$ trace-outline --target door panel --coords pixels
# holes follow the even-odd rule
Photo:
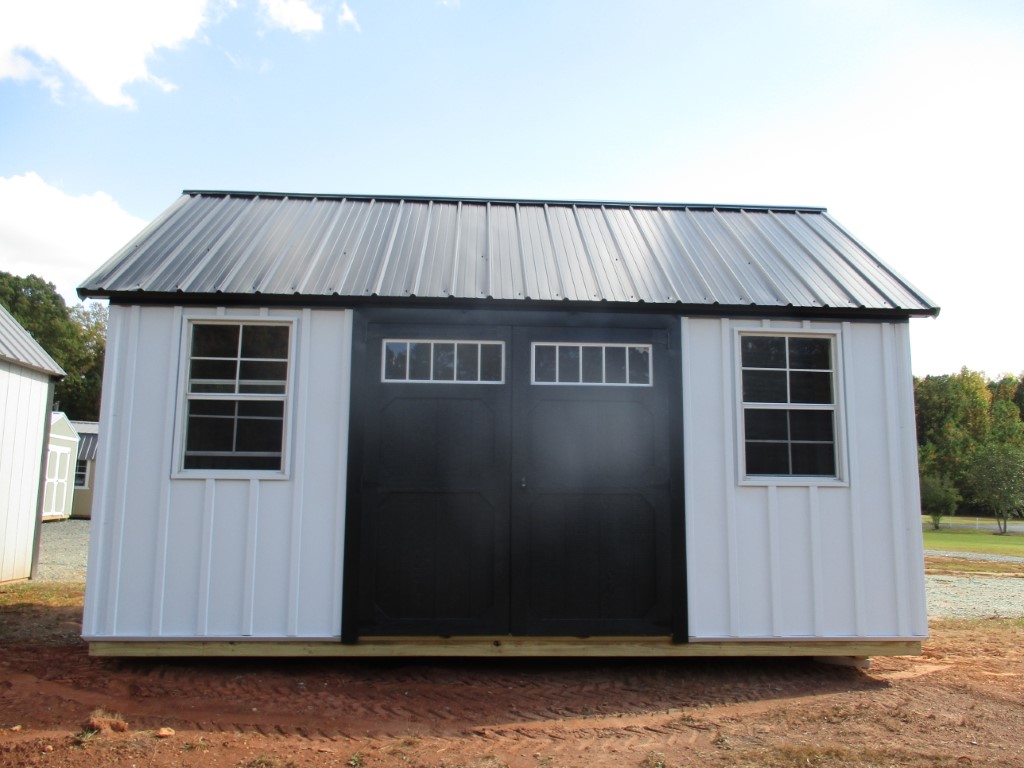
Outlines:
[[[346,610],[346,640],[363,635],[681,635],[671,596],[679,591],[682,562],[679,456],[677,355],[671,354],[670,320],[654,318],[649,326],[633,319],[633,329],[517,325],[430,325],[366,322],[353,410],[352,511],[347,549],[346,600],[356,599],[358,608]],[[447,341],[503,341],[504,369],[498,377],[489,362],[486,383],[466,383],[473,370],[442,384],[433,380],[426,354],[413,366],[414,352],[429,348],[416,340],[433,341],[433,349],[454,349]],[[532,349],[536,341],[547,347],[535,373]],[[600,345],[613,345],[612,353],[600,353]]]
[[[512,498],[512,632],[526,635],[654,635],[671,633],[671,464],[670,372],[666,332],[648,330],[519,328],[514,332],[513,381],[514,463],[519,479]],[[534,378],[582,380],[587,376],[572,368],[567,376],[547,371],[532,357],[534,342],[593,345],[633,343],[651,345],[652,376],[634,377],[652,385],[628,386],[626,376],[617,375],[613,384],[535,383]],[[610,381],[596,372],[589,377],[595,381]]]

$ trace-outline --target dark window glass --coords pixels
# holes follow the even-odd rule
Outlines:
[[[479,363],[479,345],[475,343],[461,343],[457,345],[457,380],[462,381],[470,381],[474,382],[479,380],[478,361]]]
[[[790,475],[788,448],[788,443],[764,442],[746,442],[746,470],[748,475]]]
[[[789,438],[789,429],[786,410],[771,410],[747,409],[745,413],[745,436],[747,440],[779,440],[784,441]]]
[[[290,326],[258,323],[193,323],[188,392],[207,396],[188,400],[186,407],[185,455],[182,466],[186,469],[281,469],[285,396],[287,387]],[[404,350],[392,349],[392,358],[388,362],[393,370],[400,364],[404,369]]]
[[[280,360],[288,360],[289,326],[280,326],[255,324],[243,326],[241,356],[245,358],[262,358]]]
[[[455,347],[454,343],[435,343],[433,346],[433,380],[438,381],[451,381],[455,379]]]
[[[210,393],[216,392],[231,393],[235,391],[238,361],[234,359],[222,360],[192,359],[190,366],[190,392],[199,393],[203,392]]]
[[[742,374],[743,398],[744,402],[787,403],[786,383],[786,371],[754,370],[745,370]]]
[[[384,378],[387,380],[405,380],[407,377],[407,356],[408,344],[405,342],[387,342],[385,346],[384,371]]]
[[[605,382],[609,384],[623,384],[627,383],[626,351],[625,347],[618,347],[610,346],[605,348]]]
[[[831,340],[827,338],[789,337],[789,367],[793,369],[813,369],[828,370],[832,369],[831,350]]]
[[[790,403],[804,403],[825,404],[832,403],[832,380],[831,373],[821,372],[794,371],[790,373]]]
[[[539,345],[534,347],[534,378],[535,382],[552,383],[556,381],[556,350],[555,346]]]
[[[502,381],[503,368],[502,363],[502,344],[482,344],[480,350],[480,380],[488,382],[498,382]]]
[[[834,432],[833,413],[829,411],[801,410],[793,410],[789,415],[791,438],[795,441],[826,441],[830,443],[834,441]]]
[[[409,347],[409,370],[408,377],[411,380],[422,381],[430,381],[431,375],[432,345],[428,342],[410,342]]]
[[[203,324],[197,323],[192,326],[193,334],[191,352],[192,357],[220,357],[237,358],[239,351],[238,343],[240,326],[231,324]]]
[[[582,381],[585,383],[604,383],[603,360],[603,348],[596,346],[586,346],[582,348]]]
[[[650,352],[648,348],[644,347],[630,347],[628,351],[629,369],[629,384],[645,385],[650,384]]]
[[[576,346],[558,346],[558,381],[561,383],[576,383],[580,381],[580,348]]]
[[[741,357],[743,367],[758,368],[786,368],[786,352],[785,337],[761,336],[743,336],[741,346]]]
[[[76,463],[76,467],[74,485],[76,487],[85,487],[88,477],[88,461],[80,459]]]
[[[779,403],[796,407],[778,408],[744,407],[746,470],[747,475],[836,476],[836,453],[835,414],[832,408],[807,408],[806,405],[833,405],[835,401],[832,365],[832,339],[823,337],[750,335],[741,337],[742,386],[744,403]]]
[[[830,476],[836,474],[834,443],[793,443],[791,447],[792,461],[792,475]]]
[[[284,393],[287,376],[287,363],[274,361],[254,361],[244,360],[240,362],[239,388],[240,392]]]

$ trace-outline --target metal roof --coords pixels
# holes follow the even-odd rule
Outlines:
[[[95,460],[97,453],[99,422],[83,421],[72,420],[71,424],[78,433],[80,438],[78,454],[78,460]]]
[[[185,190],[181,198],[79,287],[79,296],[134,301],[185,294],[193,301],[215,295],[430,300],[440,299],[670,305],[690,307],[759,307],[897,315],[934,315],[938,308],[853,238],[821,208],[363,196],[327,196]]]
[[[65,377],[65,372],[35,340],[31,335],[9,312],[4,306],[0,304],[0,360],[13,363],[58,378]]]

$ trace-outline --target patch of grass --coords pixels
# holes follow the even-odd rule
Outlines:
[[[1024,557],[1024,534],[1012,533],[997,535],[990,531],[943,528],[939,530],[924,530],[923,535],[925,548],[935,550],[1003,555]]]
[[[18,605],[34,605],[50,607],[78,607],[82,605],[84,596],[84,584],[76,582],[21,582],[0,586],[0,608]]]

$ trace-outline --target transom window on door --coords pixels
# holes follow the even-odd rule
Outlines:
[[[745,454],[745,472],[747,476],[794,476],[837,477],[834,337],[828,336],[742,334],[740,338],[741,353],[742,401]]]
[[[283,469],[284,424],[288,391],[288,375],[291,324],[255,322],[191,322],[190,327],[188,380],[187,384],[183,470],[264,470],[279,471]]]
[[[412,382],[501,384],[504,380],[504,342],[460,340],[418,340],[384,339],[383,344],[382,367],[382,380],[388,382]]]
[[[559,384],[633,386],[652,386],[652,345],[622,344],[576,344],[537,342],[533,344],[533,365],[532,380],[534,384],[548,385]]]

